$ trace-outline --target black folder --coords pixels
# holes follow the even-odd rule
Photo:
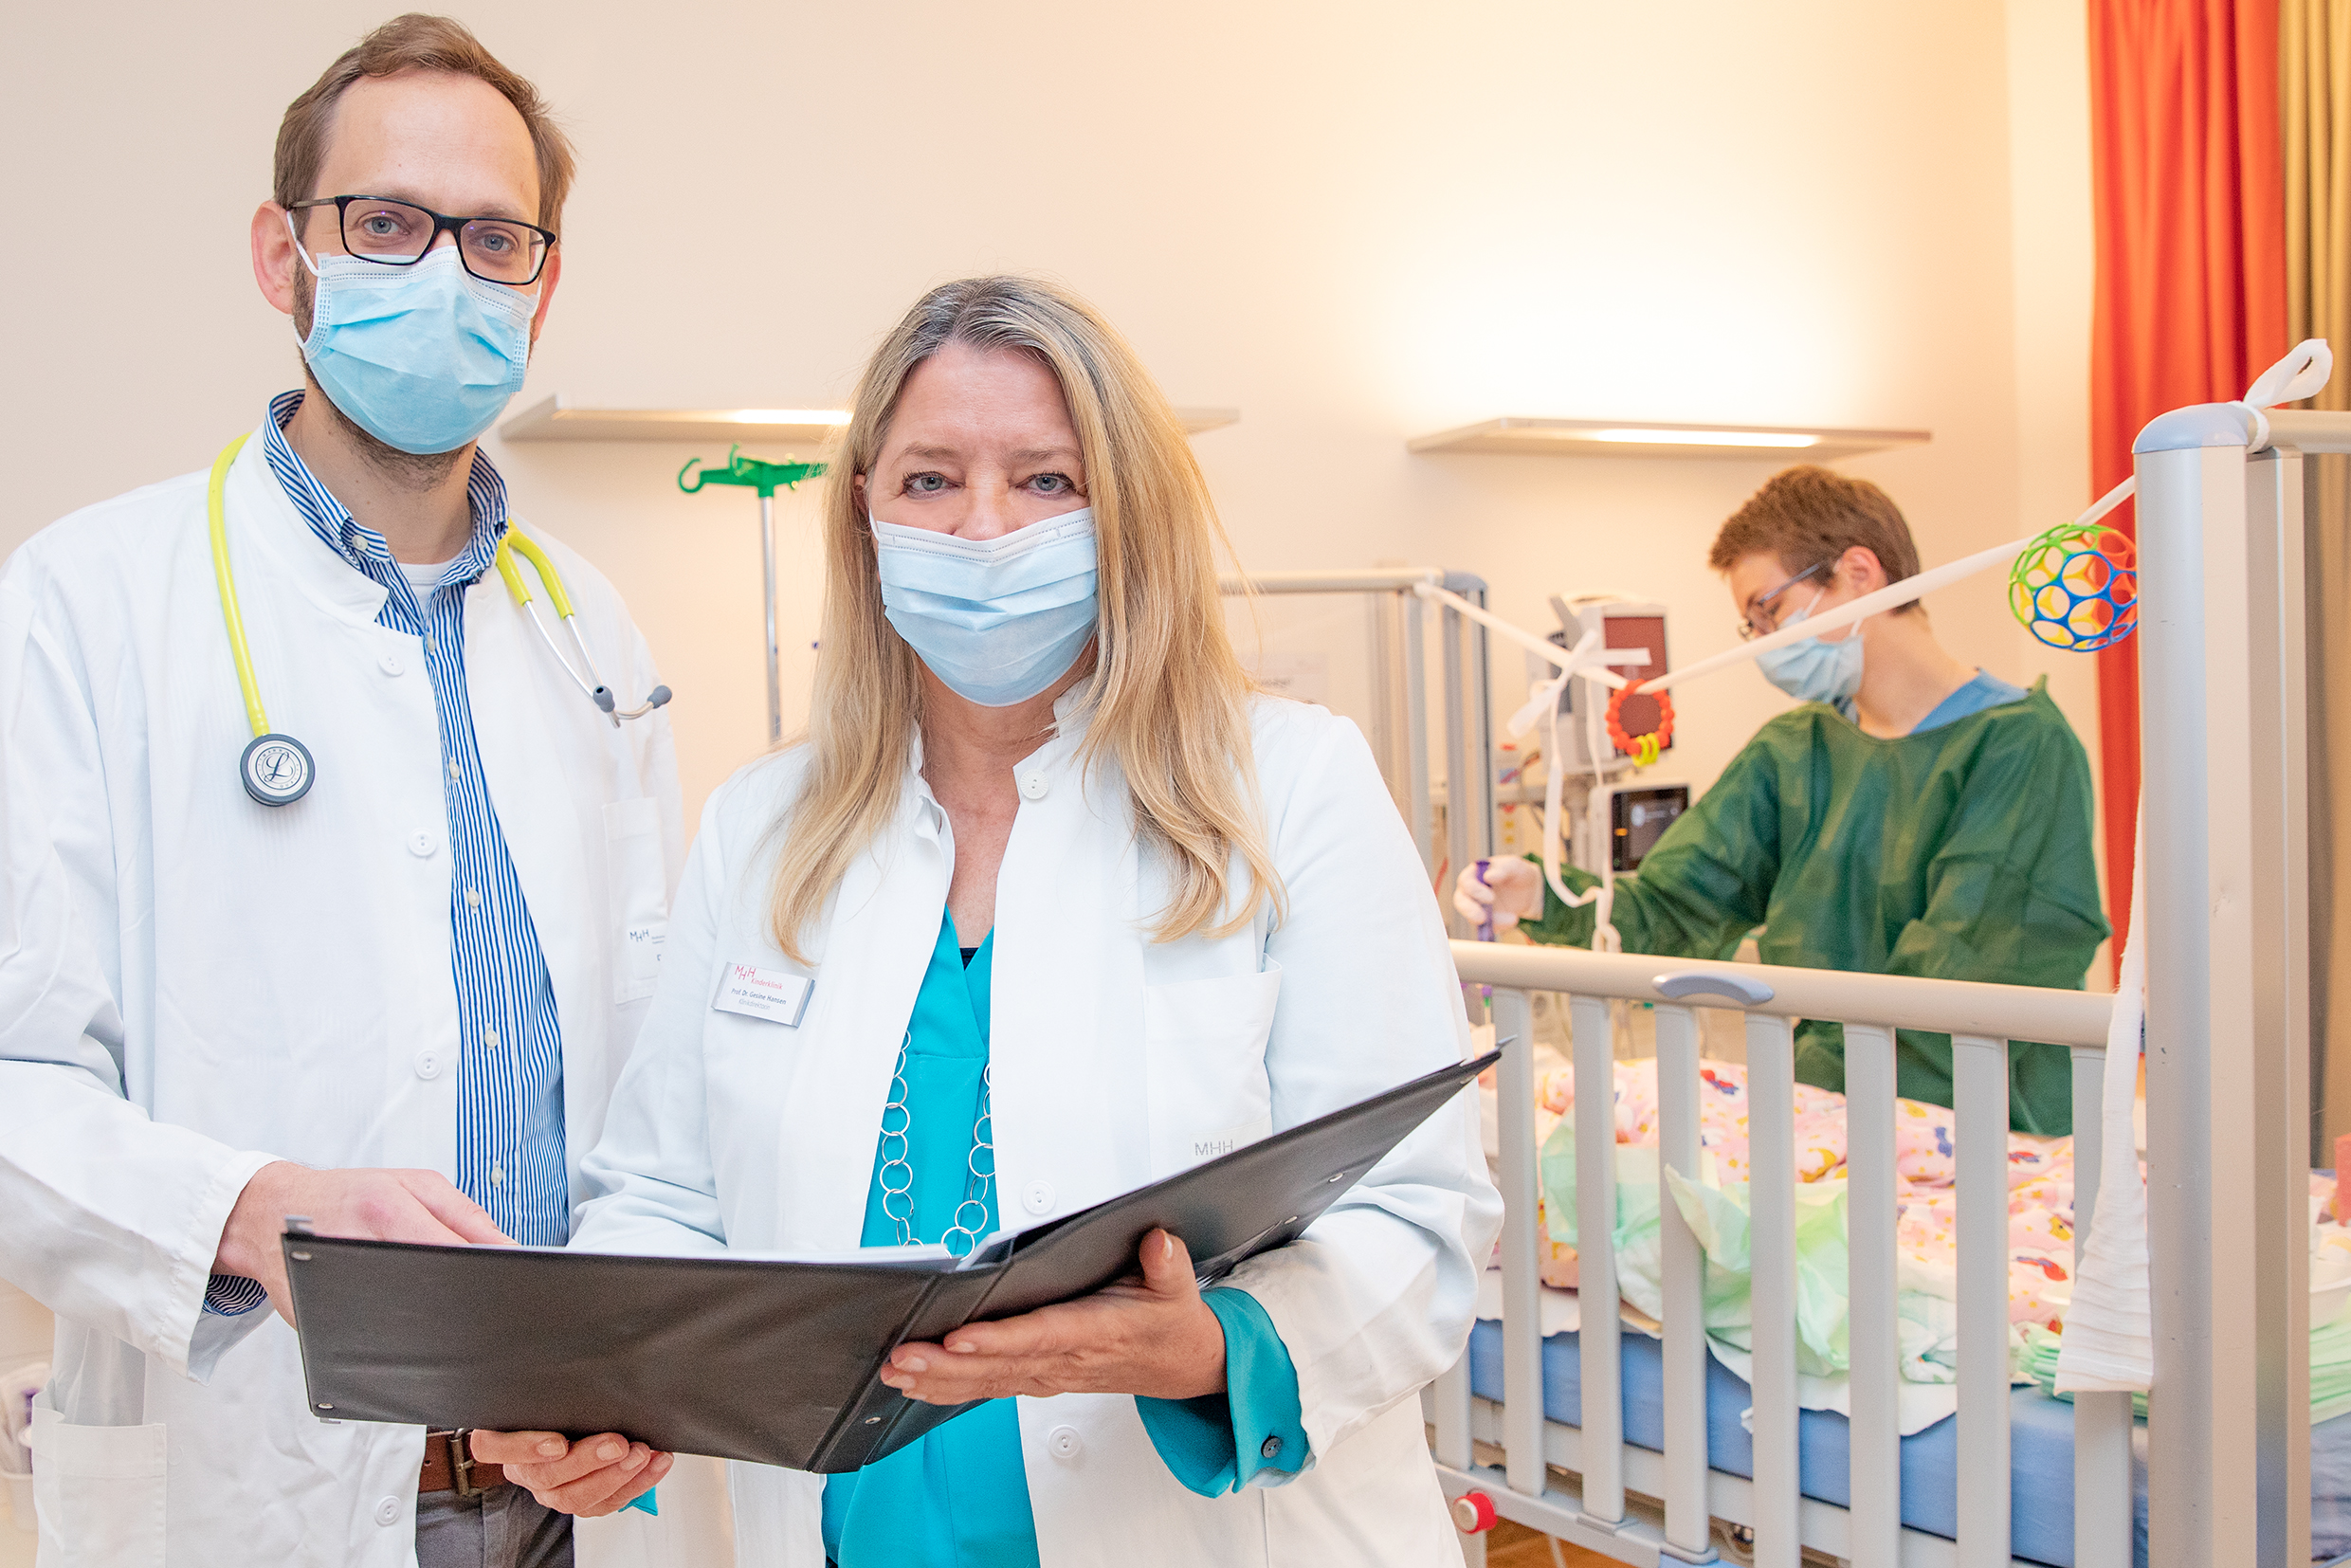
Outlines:
[[[1134,1273],[1140,1238],[1159,1227],[1186,1240],[1204,1287],[1248,1258],[1293,1240],[1397,1143],[1500,1056],[1495,1052],[1433,1073],[1074,1214],[993,1237],[967,1258],[879,1255],[851,1262],[618,1255],[558,1249],[429,1246],[318,1236],[291,1218],[283,1244],[312,1412],[322,1418],[499,1430],[554,1430],[579,1436],[615,1430],[657,1448],[835,1474],[871,1464],[967,1409],[913,1402],[877,1378],[884,1360],[902,1342],[935,1342],[961,1323],[1010,1317],[1093,1292]]]

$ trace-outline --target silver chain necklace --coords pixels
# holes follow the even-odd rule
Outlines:
[[[913,1229],[912,1169],[908,1138],[911,1124],[906,1070],[911,1038],[910,1030],[902,1041],[893,1070],[890,1097],[883,1111],[881,1149],[883,1162],[879,1176],[883,1191],[884,1213],[893,1223],[898,1246],[918,1244]],[[954,1257],[967,1256],[983,1237],[988,1221],[987,1200],[995,1176],[991,1108],[993,1065],[984,1066],[964,1194],[939,1242]]]

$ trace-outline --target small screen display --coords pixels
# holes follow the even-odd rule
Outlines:
[[[1617,791],[1611,799],[1613,868],[1619,873],[1636,870],[1646,856],[1670,826],[1689,806],[1689,791],[1686,784]]]

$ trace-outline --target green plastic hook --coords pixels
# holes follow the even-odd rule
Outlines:
[[[694,457],[681,469],[677,483],[683,493],[695,493],[706,484],[715,483],[754,488],[762,498],[772,498],[777,488],[792,489],[801,481],[825,474],[826,464],[794,462],[772,463],[740,455],[739,444],[731,447],[727,465],[722,469],[698,469],[702,460]],[[686,483],[689,475],[695,476],[692,483]]]

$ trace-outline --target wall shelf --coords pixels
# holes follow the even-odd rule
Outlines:
[[[614,441],[688,443],[723,442],[820,447],[835,440],[848,417],[847,410],[736,409],[691,410],[620,410],[577,408],[556,394],[503,421],[499,432],[505,441]],[[1236,423],[1240,416],[1236,409],[1192,408],[1176,410],[1193,434]]]
[[[1682,424],[1649,421],[1529,418],[1511,415],[1408,441],[1412,452],[1483,453],[1587,457],[1601,456],[1832,461],[1871,451],[1923,445],[1932,440],[1930,431]]]

